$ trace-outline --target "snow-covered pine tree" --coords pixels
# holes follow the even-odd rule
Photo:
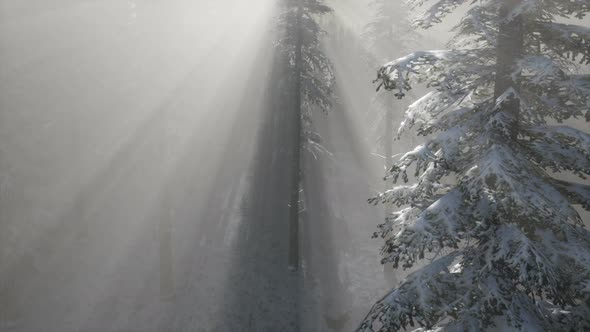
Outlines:
[[[321,49],[321,38],[324,33],[319,23],[319,18],[332,12],[331,8],[323,3],[323,0],[281,0],[281,8],[278,23],[279,38],[276,46],[279,53],[285,57],[290,73],[288,79],[292,87],[296,87],[298,83],[301,88],[299,92],[294,88],[288,90],[296,96],[301,95],[299,99],[302,106],[303,115],[315,105],[323,110],[329,109],[333,92],[333,69],[329,60]]]
[[[590,210],[590,186],[555,179],[551,174],[564,171],[583,176],[590,174],[590,135],[562,124],[564,120],[583,119],[589,109],[587,76],[579,76],[574,61],[590,63],[590,28],[571,24],[572,20],[584,17],[590,9],[589,0],[437,0],[415,22],[426,29],[463,4],[467,12],[456,28],[457,36],[450,42],[450,50],[417,52],[384,65],[377,74],[383,87],[402,95],[417,82],[426,82],[434,90],[409,106],[400,131],[414,127],[420,135],[427,136],[427,142],[404,155],[391,169],[391,179],[408,181],[407,170],[415,165],[416,183],[397,186],[370,201],[403,207],[384,223],[375,235],[384,238],[383,262],[409,269],[424,259],[427,264],[414,272],[375,305],[361,324],[358,331],[396,331],[418,325],[417,331],[478,331],[494,329],[504,331],[588,331],[590,327],[590,237],[574,205]],[[411,5],[424,5],[423,0],[410,0]],[[457,181],[444,181],[453,175]]]
[[[374,12],[372,20],[365,27],[363,36],[367,43],[368,62],[368,70],[372,71],[388,59],[401,56],[415,49],[416,41],[420,39],[418,34],[405,14],[407,10],[402,2],[387,0],[371,0],[370,5]],[[383,155],[384,169],[385,176],[393,163],[393,154],[401,151],[394,152],[393,143],[395,135],[394,130],[394,123],[399,122],[403,114],[402,110],[410,104],[405,100],[401,100],[401,96],[395,96],[387,91],[381,91],[374,95],[368,114],[371,125],[371,129],[377,149]],[[398,279],[394,270],[389,266],[384,266],[384,270],[387,280],[394,285]],[[393,211],[391,206],[386,205],[384,211],[387,216]],[[385,181],[384,185],[386,191],[390,184]],[[415,144],[415,140],[411,139],[407,144]]]
[[[370,54],[368,61],[371,68],[381,64],[388,58],[404,55],[415,46],[418,35],[412,27],[410,21],[403,15],[406,11],[402,2],[387,0],[373,0],[370,4],[374,11],[374,15],[373,20],[366,25],[363,35],[368,44],[367,46]],[[373,127],[376,132],[382,133],[378,139],[378,145],[383,147],[385,166],[388,169],[392,164],[393,147],[392,143],[394,136],[394,110],[396,106],[394,102],[395,98],[390,93],[377,93],[373,101],[375,124]]]
[[[310,128],[310,113],[315,107],[326,111],[330,106],[333,93],[333,70],[330,62],[320,48],[320,40],[323,32],[317,20],[321,16],[329,13],[333,10],[324,4],[322,0],[282,0],[278,28],[280,37],[277,44],[277,50],[284,58],[285,63],[288,68],[287,82],[282,85],[288,87],[285,96],[292,101],[293,125],[292,171],[291,176],[290,219],[289,223],[290,231],[289,268],[295,271],[298,267],[298,223],[300,210],[301,150],[305,142],[317,147],[319,143]]]

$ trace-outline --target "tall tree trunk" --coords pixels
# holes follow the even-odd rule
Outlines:
[[[497,54],[496,63],[496,72],[494,96],[496,102],[510,87],[518,94],[520,90],[520,72],[518,71],[517,64],[524,52],[524,36],[523,17],[518,15],[508,20],[509,14],[524,0],[505,0],[499,11],[499,18],[500,22],[498,38],[496,49]],[[508,142],[516,142],[519,130],[520,102],[518,98],[512,96],[503,103],[501,111],[510,115],[511,119],[509,126],[509,133]],[[510,213],[509,218],[514,221],[514,215]],[[503,136],[502,141],[507,140]]]
[[[0,226],[3,231],[0,234],[0,271],[5,271],[0,274],[0,331],[6,326],[18,320],[21,316],[20,300],[18,295],[16,282],[17,278],[17,274],[14,268],[14,259],[9,259],[9,248],[8,244],[12,242],[9,237],[12,233],[4,231],[9,229],[13,220],[11,207],[16,206],[11,203],[10,195],[14,193],[7,191],[4,187],[5,184],[0,182]]]
[[[84,156],[85,147],[83,143],[87,141],[85,138],[86,128],[84,127],[85,113],[78,111],[73,114],[74,121],[70,124],[72,128],[72,138],[71,155],[77,157],[73,164],[77,170],[76,177],[76,181],[73,188],[74,193],[76,194],[74,198],[73,214],[76,219],[75,222],[77,227],[79,227],[78,236],[81,239],[87,239],[90,235],[88,215],[88,204],[86,199],[85,182],[84,162],[82,158]]]
[[[395,102],[393,98],[387,94],[386,98],[387,98],[385,114],[385,122],[384,147],[385,177],[389,176],[389,171],[393,164],[393,113]],[[391,204],[384,204],[385,212],[385,217],[388,218],[391,214],[393,212],[393,208]],[[384,181],[385,187],[385,191],[390,190],[390,184],[388,181]]]
[[[293,136],[293,147],[291,168],[292,172],[291,176],[289,226],[289,269],[293,271],[297,271],[299,264],[299,210],[301,170],[302,125],[302,95],[301,91],[302,53],[302,26],[303,7],[301,1],[299,0],[297,15],[296,28],[295,63],[293,95],[294,99]]]
[[[163,204],[164,210],[161,214],[159,225],[159,255],[160,277],[160,298],[165,301],[172,300],[175,294],[174,285],[173,263],[172,242],[172,213],[167,204]]]
[[[385,177],[389,176],[389,171],[393,164],[393,114],[395,103],[394,98],[388,93],[386,96],[385,122],[384,145],[384,159]],[[392,288],[396,285],[396,273],[391,264],[384,264],[383,269],[386,280]],[[386,219],[390,217],[393,212],[393,206],[390,204],[384,204],[384,213]],[[388,181],[384,181],[385,189],[384,187],[385,192],[390,189],[391,183]]]
[[[175,293],[172,244],[172,225],[174,218],[174,211],[171,205],[171,193],[168,189],[167,183],[163,182],[163,188],[160,198],[160,211],[156,214],[159,216],[158,227],[159,257],[160,283],[160,298],[164,301],[169,301],[174,299]],[[168,134],[170,130],[168,120],[164,120],[162,134],[158,139],[161,151],[159,157],[163,157],[160,171],[160,175],[165,181],[167,177],[170,157],[170,152],[168,148],[169,141]]]
[[[393,135],[393,114],[394,102],[393,98],[389,98],[388,95],[388,102],[386,103],[385,118],[385,132],[384,136],[385,136],[384,148],[385,166],[385,171],[387,176],[389,169],[393,163],[392,159],[393,151],[393,141],[392,143]]]
[[[517,72],[517,63],[523,55],[524,47],[524,34],[523,19],[522,15],[518,15],[509,20],[507,18],[523,0],[505,0],[499,12],[500,25],[497,46],[496,78],[495,81],[495,98],[496,100],[509,89],[512,88],[518,93],[520,89],[520,84],[519,80],[520,72]],[[519,127],[518,129],[520,103],[518,98],[510,98],[504,103],[503,110],[511,114],[513,118],[510,133],[510,140],[515,140],[518,135]]]

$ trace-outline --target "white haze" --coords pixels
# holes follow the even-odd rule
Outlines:
[[[284,175],[289,162],[284,132],[286,117],[270,95],[278,83],[273,75],[273,29],[276,0],[0,0],[0,331],[37,332],[263,331],[353,331],[374,302],[399,280],[384,273],[379,261],[380,241],[369,238],[383,217],[383,209],[366,205],[366,198],[383,189],[383,160],[371,153],[378,152],[367,113],[375,88],[365,60],[351,48],[338,46],[326,35],[325,51],[334,63],[340,104],[327,114],[315,114],[314,124],[330,153],[304,156],[301,270],[295,273],[287,271],[287,190]],[[367,0],[329,0],[335,11],[322,22],[336,21],[360,42],[360,33],[372,14]],[[417,41],[425,49],[441,49],[458,14]],[[162,285],[162,228],[170,229],[172,285]],[[411,141],[397,141],[396,152],[408,150]],[[161,295],[163,286],[175,288],[174,297]]]

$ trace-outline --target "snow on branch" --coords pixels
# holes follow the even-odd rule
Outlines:
[[[544,9],[545,16],[549,16],[549,18],[553,18],[554,16],[558,16],[571,18],[574,17],[578,19],[583,19],[590,10],[590,3],[586,0],[569,0],[565,1],[543,1]]]
[[[426,169],[430,163],[435,163],[440,162],[439,158],[425,143],[414,148],[415,150],[405,153],[395,165],[393,165],[389,171],[390,175],[386,178],[392,179],[394,183],[398,181],[400,175],[402,176],[402,180],[406,183],[408,182],[407,170],[412,164],[416,164],[416,169],[415,176],[419,176],[420,172]]]
[[[374,204],[382,203],[385,204],[392,204],[397,206],[401,206],[411,204],[424,206],[431,204],[452,186],[439,183],[443,177],[450,173],[443,168],[435,166],[432,162],[425,171],[420,176],[415,184],[411,185],[403,185],[397,186],[379,195],[368,200],[369,203]]]
[[[590,98],[590,75],[572,75],[571,74],[570,79],[575,87],[581,91],[589,98]],[[590,103],[588,106],[590,107]]]
[[[538,34],[539,41],[545,47],[565,58],[577,61],[582,64],[590,64],[590,28],[577,25],[552,22],[539,22],[534,25],[534,28]]]
[[[483,50],[472,49],[474,50],[444,50],[415,52],[386,64],[379,69],[375,82],[379,82],[377,90],[382,87],[389,91],[397,90],[395,96],[400,99],[405,96],[405,92],[411,90],[413,83],[426,82],[429,87],[434,87],[440,90],[452,90],[457,94],[466,92],[489,84],[491,76],[486,74],[493,71],[492,67],[482,63]]]
[[[498,263],[510,269],[516,274],[514,278],[529,289],[535,288],[541,290],[547,287],[552,288],[557,287],[560,281],[559,273],[559,267],[547,256],[552,254],[551,248],[544,248],[539,244],[534,242],[525,234],[520,226],[514,223],[509,223],[501,225],[493,230],[489,240],[482,249],[481,254],[485,261],[484,270],[494,270]]]
[[[468,10],[466,14],[460,22],[454,29],[457,31],[457,35],[451,40],[452,45],[458,48],[478,48],[491,47],[496,45],[497,37],[497,26],[495,23],[493,18],[497,11],[495,8],[491,10],[486,6],[474,6]]]
[[[582,220],[576,210],[571,206],[569,201],[553,186],[545,180],[546,175],[538,170],[527,158],[526,154],[521,154],[506,145],[498,144],[492,144],[480,158],[477,165],[466,174],[467,178],[464,183],[465,188],[476,201],[482,201],[492,207],[494,211],[493,217],[505,220],[517,220],[524,224],[531,223],[537,227],[557,229],[563,224],[580,225]],[[482,214],[488,213],[481,210]]]
[[[445,16],[449,14],[457,7],[461,5],[467,1],[465,0],[438,0],[432,5],[418,17],[414,19],[413,24],[422,28],[426,29],[431,27],[435,24],[440,23]],[[408,4],[412,5],[413,8],[419,7],[424,5],[425,1],[423,0],[409,0]]]
[[[528,56],[524,57],[518,62],[517,69],[515,70],[512,78],[516,81],[517,73],[527,78],[527,84],[541,85],[545,83],[550,83],[557,79],[563,80],[565,77],[565,73],[560,65],[557,64],[554,60],[547,56],[541,55],[537,55],[533,56]]]
[[[545,125],[548,119],[552,119],[558,122],[562,122],[569,119],[576,119],[584,116],[585,110],[588,121],[590,114],[590,94],[585,93],[570,80],[565,80],[546,88],[532,85],[523,85],[520,93],[521,99],[521,105],[526,105],[526,108],[521,106],[520,120],[522,124],[530,126]],[[547,93],[539,93],[539,91],[547,91]]]
[[[380,231],[373,236],[382,237],[387,241],[382,249],[383,262],[392,262],[395,269],[401,262],[402,268],[411,268],[419,260],[424,258],[426,252],[438,252],[444,248],[450,248],[457,249],[466,225],[465,213],[470,210],[464,203],[465,201],[459,189],[453,189],[434,202],[424,206],[414,205],[394,213],[384,224],[380,225]]]
[[[375,304],[357,331],[362,332],[376,332],[395,331],[419,324],[421,326],[432,326],[447,312],[451,312],[454,308],[445,306],[445,303],[451,303],[465,293],[461,288],[461,284],[456,282],[457,277],[453,274],[449,274],[450,268],[454,261],[461,256],[461,252],[454,252],[436,260],[427,266],[413,273],[402,282],[401,286],[391,292]]]
[[[469,101],[470,92],[457,93],[456,91],[450,91],[433,91],[425,95],[410,105],[407,110],[398,130],[398,137],[405,131],[413,127],[418,124],[418,134],[429,133],[432,126],[436,123],[435,119],[445,112],[455,110],[460,107],[465,100]]]
[[[322,136],[318,132],[314,130],[313,124],[311,120],[308,116],[304,116],[303,119],[304,126],[303,130],[304,146],[307,151],[315,158],[313,159],[318,159],[318,155],[323,155],[329,158],[333,157],[333,155],[324,145],[324,140]]]
[[[527,56],[519,61],[513,77],[521,76],[522,82],[520,98],[522,103],[526,102],[530,108],[524,115],[526,119],[552,117],[559,121],[572,117],[582,115],[581,111],[589,106],[590,86],[586,75],[572,75],[569,70],[556,60],[548,56]]]
[[[558,180],[554,180],[553,184],[556,188],[574,204],[578,204],[582,206],[586,210],[590,211],[590,186],[578,183],[573,183],[565,181]]]
[[[561,125],[547,126],[528,128],[527,133],[531,139],[525,146],[528,148],[529,156],[542,167],[551,169],[556,172],[567,170],[572,171],[579,176],[590,175],[590,134],[581,131],[568,126]]]
[[[378,91],[382,86],[389,91],[399,89],[399,93],[395,95],[399,98],[405,96],[404,91],[410,90],[411,86],[409,80],[411,74],[418,74],[417,69],[423,66],[432,66],[444,59],[448,58],[452,51],[441,50],[439,51],[427,51],[415,52],[386,64],[379,69],[376,82],[381,81],[377,89]]]

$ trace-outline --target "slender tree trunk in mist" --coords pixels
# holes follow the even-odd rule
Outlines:
[[[0,330],[8,324],[19,319],[20,315],[19,300],[16,290],[14,271],[14,267],[10,265],[8,249],[7,245],[10,241],[8,232],[2,232],[0,235],[0,271],[9,271],[5,273],[0,273]],[[7,202],[9,193],[4,187],[4,183],[0,182],[0,228],[7,229],[11,220],[12,220],[9,211],[10,202]]]
[[[174,217],[174,212],[171,206],[171,201],[170,193],[167,189],[165,181],[163,181],[163,188],[160,198],[160,210],[157,215],[159,216],[158,231],[159,253],[160,285],[160,297],[162,301],[169,301],[174,299],[175,293],[172,244],[172,224]],[[161,176],[165,179],[168,171],[168,161],[171,157],[167,147],[168,141],[168,131],[169,133],[168,123],[163,123],[163,134],[159,137],[161,149],[161,156],[163,156]]]
[[[19,320],[21,316],[20,299],[18,293],[16,282],[13,280],[8,279],[4,277],[0,282],[0,330],[10,324]],[[11,276],[14,274],[10,273],[9,275]],[[2,268],[6,268],[5,266]]]
[[[159,253],[160,261],[159,259],[160,271],[160,293],[161,299],[165,301],[174,299],[175,294],[174,283],[173,264],[172,241],[172,213],[166,204],[164,204],[164,210],[160,219],[159,226]]]
[[[300,0],[299,1],[297,20],[295,26],[297,30],[296,34],[295,57],[294,80],[293,95],[294,99],[293,120],[293,147],[291,168],[292,172],[291,176],[289,226],[289,269],[295,272],[298,268],[299,262],[299,211],[301,167],[302,129],[301,117],[302,113],[301,73],[302,69],[302,22],[303,8]]]
[[[81,158],[83,156],[85,137],[85,128],[83,127],[84,119],[84,113],[80,112],[76,112],[74,115],[74,123],[71,124],[72,130],[72,145],[71,150],[72,156],[77,156],[77,157],[73,164],[78,171],[76,174],[76,181],[74,184],[74,191],[76,195],[74,199],[73,214],[77,220],[74,220],[79,228],[78,236],[82,239],[87,239],[90,234],[89,226],[87,218],[87,212],[88,208],[86,200],[86,193],[84,189],[84,172],[81,171],[84,169],[84,164]]]
[[[501,18],[498,37],[497,46],[496,74],[494,95],[495,101],[510,88],[513,88],[517,94],[520,89],[519,77],[520,73],[513,75],[517,69],[517,63],[523,55],[524,47],[524,31],[522,14],[517,16],[508,21],[505,19],[523,0],[506,0],[503,4],[499,13]],[[515,140],[518,134],[518,130],[520,102],[518,98],[512,97],[504,102],[503,108],[504,112],[510,113],[513,118],[512,127],[510,131],[510,139]],[[516,81],[512,78],[516,77]]]
[[[392,159],[393,151],[393,116],[395,101],[392,97],[388,96],[386,104],[385,116],[384,151],[383,151],[385,159],[385,177],[389,176],[389,171],[393,164],[393,157]],[[383,268],[386,280],[392,287],[395,285],[396,273],[390,264],[384,264]],[[393,212],[393,206],[390,204],[384,204],[384,208],[385,218],[389,218]],[[384,181],[385,186],[384,191],[391,189],[389,181]]]
[[[385,117],[384,150],[384,160],[385,178],[389,175],[389,171],[393,164],[393,157],[392,159],[393,151],[393,114],[394,106],[395,102],[393,98],[388,98],[388,102],[386,104]],[[385,217],[388,218],[393,211],[393,207],[389,204],[384,204],[385,212]],[[385,191],[390,189],[390,184],[386,181],[384,181],[385,185]]]
[[[384,133],[385,138],[384,147],[385,165],[385,169],[386,177],[389,173],[389,169],[392,165],[393,145],[392,138],[393,140],[393,116],[394,100],[388,97],[389,101],[387,104],[387,108],[385,111],[385,135]]]

